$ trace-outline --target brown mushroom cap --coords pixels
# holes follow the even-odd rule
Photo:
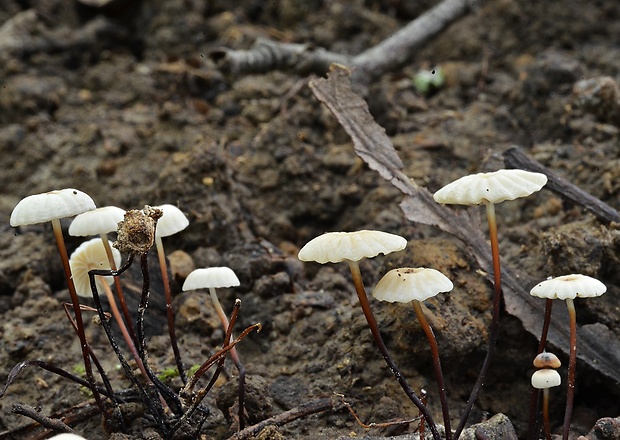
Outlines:
[[[440,272],[434,269],[424,268],[400,268],[389,271],[378,283],[372,293],[375,298],[382,301],[407,303],[414,300],[423,301],[440,293],[451,291],[453,287],[453,283],[444,275]]]
[[[354,261],[358,261],[364,258],[371,258],[381,254],[387,254],[404,249],[407,243],[406,239],[397,235],[379,231],[369,230],[362,230],[354,232],[329,232],[315,238],[309,242],[299,251],[298,258],[302,261],[314,261],[323,264],[328,262],[337,263],[345,260]]]
[[[92,210],[96,208],[95,204],[89,195],[79,190],[69,188],[69,189],[56,190],[45,193],[32,195],[21,200],[16,206],[12,212],[10,219],[11,226],[21,226],[47,222],[52,220],[75,216],[84,212]]]
[[[558,357],[554,354],[549,352],[544,351],[537,355],[534,360],[533,365],[537,368],[551,368],[556,369],[560,367],[561,363]]]
[[[504,169],[493,172],[476,174],[465,176],[445,186],[436,192],[433,196],[436,202],[444,204],[478,205],[485,202],[496,203],[528,196],[540,190],[547,183],[547,178],[544,174],[515,169]]]
[[[580,274],[571,274],[548,279],[538,284],[531,289],[530,294],[533,296],[550,299],[573,299],[577,297],[594,297],[599,296],[606,292],[606,286],[600,281],[592,277]]]

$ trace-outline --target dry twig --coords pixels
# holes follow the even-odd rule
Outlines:
[[[354,71],[353,82],[367,82],[404,65],[412,59],[417,49],[423,44],[441,32],[476,6],[479,0],[443,0],[443,1],[379,44],[355,56],[345,55],[302,44],[281,43],[259,38],[250,50],[232,50],[225,48],[216,49],[210,53],[210,57],[222,70],[234,75],[254,73],[262,73],[278,69],[292,70],[301,74],[315,73],[321,75],[325,74],[333,63],[345,65]]]

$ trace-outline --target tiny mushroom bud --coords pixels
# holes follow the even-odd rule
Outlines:
[[[379,282],[373,291],[373,296],[377,299],[390,302],[412,303],[414,310],[429,343],[431,349],[436,378],[438,386],[445,428],[448,440],[451,438],[450,416],[445,392],[445,388],[438,347],[434,333],[425,316],[421,306],[421,302],[442,292],[450,292],[453,288],[453,283],[444,275],[435,269],[423,268],[400,268],[389,271]]]
[[[533,365],[537,368],[551,368],[556,369],[560,367],[561,363],[558,357],[554,354],[549,352],[544,351],[537,355],[534,360]]]
[[[560,299],[565,300],[568,309],[570,330],[569,357],[566,405],[564,421],[563,440],[567,440],[569,435],[570,421],[572,414],[574,395],[576,364],[577,332],[576,313],[574,303],[575,297],[594,297],[599,296],[606,292],[606,287],[603,283],[596,279],[582,274],[572,274],[548,279],[536,285],[529,293],[533,296],[549,299]]]

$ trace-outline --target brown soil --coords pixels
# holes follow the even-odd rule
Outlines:
[[[365,423],[412,418],[418,414],[390,374],[374,346],[345,265],[300,264],[295,258],[301,245],[325,231],[379,229],[407,237],[407,251],[362,262],[365,284],[372,287],[388,269],[401,266],[431,266],[453,279],[455,290],[425,304],[440,345],[451,407],[455,420],[464,406],[486,350],[492,288],[462,244],[439,230],[407,222],[399,206],[402,194],[365,165],[355,154],[349,137],[306,86],[308,78],[281,71],[232,79],[219,72],[205,54],[217,46],[245,50],[258,37],[312,44],[345,53],[357,53],[387,37],[435,2],[373,1],[185,1],[115,2],[100,10],[69,0],[24,1],[6,0],[0,14],[0,145],[4,166],[0,178],[0,292],[0,384],[17,362],[37,358],[72,370],[80,365],[80,349],[60,304],[70,300],[49,225],[10,228],[7,221],[14,206],[26,195],[72,186],[89,194],[99,206],[114,205],[127,209],[171,203],[186,212],[191,226],[164,242],[173,269],[177,331],[185,365],[199,364],[218,348],[224,336],[209,299],[203,292],[180,292],[180,285],[191,268],[224,265],[236,270],[241,287],[221,290],[220,300],[228,311],[237,297],[242,300],[237,330],[260,321],[263,331],[249,336],[237,347],[248,371],[252,423],[335,391],[345,395]],[[366,98],[375,119],[388,131],[411,179],[433,192],[461,175],[501,168],[501,152],[513,144],[596,197],[619,209],[620,169],[618,94],[614,80],[620,70],[620,5],[614,0],[562,2],[488,0],[424,47],[407,68],[387,74],[370,86]],[[605,325],[620,338],[618,231],[546,190],[529,198],[499,205],[502,259],[537,279],[574,272],[596,276],[609,287],[606,296],[577,302],[580,323]],[[496,357],[470,422],[501,412],[509,416],[521,438],[527,426],[529,379],[538,341],[514,317],[503,314]],[[414,389],[428,389],[430,410],[437,421],[441,417],[428,346],[411,308],[371,301],[388,347]],[[9,431],[30,421],[11,413],[14,402],[40,406],[43,415],[64,411],[89,399],[83,388],[32,366],[21,373],[0,401],[0,431]],[[599,418],[620,416],[620,386],[580,362],[573,424],[575,433],[585,434]],[[345,409],[302,419],[277,428],[284,438],[338,438],[365,434]],[[153,266],[152,306],[148,312],[149,355],[157,372],[175,365],[167,337],[162,289]],[[227,363],[228,373],[205,399],[211,411],[203,430],[204,438],[228,438],[235,372]],[[88,322],[87,336],[118,389],[128,386],[100,327]],[[424,96],[411,85],[415,72],[441,67],[447,79],[437,92]],[[565,387],[552,391],[552,429],[561,429]],[[74,428],[91,440],[108,437],[96,416]],[[137,418],[127,438],[153,438],[146,419]],[[141,288],[141,277],[137,269],[123,279],[128,292]],[[416,422],[407,427],[375,429],[370,433],[383,436],[415,430]],[[66,236],[69,253],[83,240]],[[565,347],[555,350],[566,366]]]

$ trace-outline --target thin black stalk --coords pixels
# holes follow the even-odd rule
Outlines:
[[[146,338],[144,326],[144,317],[148,304],[150,293],[150,279],[148,267],[148,254],[145,253],[141,255],[141,268],[143,279],[143,285],[140,303],[138,307],[137,320],[136,325],[138,352],[149,378],[165,399],[174,405],[170,408],[176,413],[182,413],[182,406],[179,397],[165,384],[156,376],[151,367],[148,358],[148,353],[146,345]]]
[[[426,406],[422,402],[411,388],[391,357],[381,336],[379,328],[369,303],[361,275],[358,262],[349,261],[349,266],[360,303],[376,345],[394,376],[405,393],[418,409],[423,416],[427,423],[435,440],[440,440],[441,438],[436,425]]]
[[[99,373],[105,388],[108,391],[105,395],[111,399],[115,403],[115,408],[118,403],[110,381],[101,364],[95,354],[90,345],[88,345],[88,351],[91,359],[96,368]],[[69,310],[71,304],[63,303],[63,308],[68,319],[77,335],[77,325],[75,321],[71,316]]]
[[[425,316],[421,306],[420,301],[414,300],[412,302],[414,310],[424,332],[427,337],[431,351],[441,405],[445,429],[446,440],[451,440],[450,416],[445,389],[445,384],[441,364],[438,345],[433,331]]]
[[[105,332],[110,344],[116,355],[126,375],[138,391],[145,405],[154,418],[160,429],[164,429],[164,411],[158,400],[151,399],[142,384],[134,374],[132,369],[127,361],[114,337],[113,333],[104,313],[100,297],[97,290],[95,276],[111,276],[118,277],[131,266],[134,257],[132,253],[124,265],[117,270],[93,270],[89,271],[89,276],[91,288],[95,305]]]

